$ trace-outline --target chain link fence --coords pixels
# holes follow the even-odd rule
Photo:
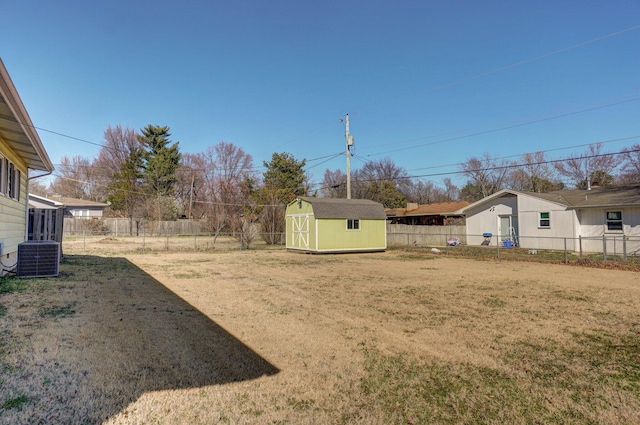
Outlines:
[[[532,237],[528,236],[512,238],[504,238],[499,235],[485,234],[480,235],[461,233],[456,234],[448,231],[438,233],[427,234],[409,232],[388,234],[387,244],[389,248],[400,247],[423,249],[430,249],[434,252],[476,257],[513,258],[564,263],[597,261],[608,262],[624,262],[640,266],[640,236],[612,235],[572,238]]]
[[[640,266],[640,236],[630,236],[619,234],[572,238],[537,237],[527,236],[507,237],[489,234],[466,234],[464,226],[407,226],[389,225],[387,229],[387,245],[389,249],[400,248],[425,249],[439,253],[477,257],[513,259],[570,263],[607,262],[623,262]],[[283,249],[286,242],[285,233],[269,234],[260,233],[256,225],[243,234],[233,233],[212,234],[205,231],[201,222],[187,220],[146,223],[132,228],[130,222],[124,219],[107,219],[103,220],[65,220],[63,247],[64,253],[80,253],[125,250],[202,251],[218,249],[274,248]],[[277,244],[266,244],[266,240],[276,240]]]
[[[116,237],[108,232],[83,232],[83,233],[65,236],[62,244],[63,254],[98,254],[102,253],[115,254],[119,252],[169,251],[198,252],[217,250],[232,250],[264,248],[271,248],[282,249],[285,244],[284,233],[275,235],[281,242],[277,244],[267,244],[265,240],[267,235],[256,233],[250,236],[231,233],[222,233],[216,236],[207,234],[157,235],[153,236],[144,232],[136,236],[125,235]]]

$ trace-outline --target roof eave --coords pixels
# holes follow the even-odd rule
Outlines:
[[[5,117],[5,121],[10,121],[18,125],[22,134],[15,137],[1,137],[9,147],[16,152],[30,169],[50,172],[54,171],[54,167],[45,149],[22,101],[1,59],[0,60],[0,94],[4,103],[9,108],[14,120],[9,120]],[[27,143],[23,143],[18,140],[20,135],[27,139]],[[2,132],[8,134],[7,130]]]

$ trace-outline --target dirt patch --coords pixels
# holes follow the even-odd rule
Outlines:
[[[62,278],[27,281],[26,288],[2,294],[2,385],[0,422],[13,423],[380,423],[528,423],[563,418],[568,422],[639,423],[638,354],[640,290],[637,273],[529,263],[477,261],[397,251],[354,255],[305,255],[276,250],[210,252],[130,252],[123,256],[71,255],[67,246]]]

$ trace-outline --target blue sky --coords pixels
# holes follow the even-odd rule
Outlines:
[[[485,153],[502,157],[545,149],[551,159],[583,152],[587,148],[556,149],[640,135],[640,2],[636,0],[524,1],[296,1],[60,1],[1,0],[0,54],[36,127],[45,146],[54,164],[64,155],[96,156],[106,128],[118,124],[139,130],[147,124],[168,125],[182,152],[198,152],[221,141],[233,143],[252,155],[258,167],[275,152],[289,152],[298,159],[306,158],[313,182],[320,183],[325,169],[345,169],[345,155],[319,160],[345,151],[344,126],[338,119],[349,113],[356,148],[351,167],[358,168],[367,160],[389,158],[412,174],[439,183],[443,178],[433,174],[459,171],[456,164]],[[604,144],[612,152],[639,142],[639,138]],[[95,143],[83,143],[51,132],[63,134]],[[464,184],[461,175],[450,175],[458,185]]]

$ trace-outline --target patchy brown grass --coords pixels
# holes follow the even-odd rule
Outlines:
[[[640,278],[633,272],[514,262],[478,261],[402,251],[355,255],[302,255],[277,250],[184,252],[130,251],[121,255],[127,244],[104,240],[98,249],[67,245],[60,279],[4,280],[0,288],[15,288],[0,293],[0,423],[196,423],[343,424],[496,423],[640,423]]]

